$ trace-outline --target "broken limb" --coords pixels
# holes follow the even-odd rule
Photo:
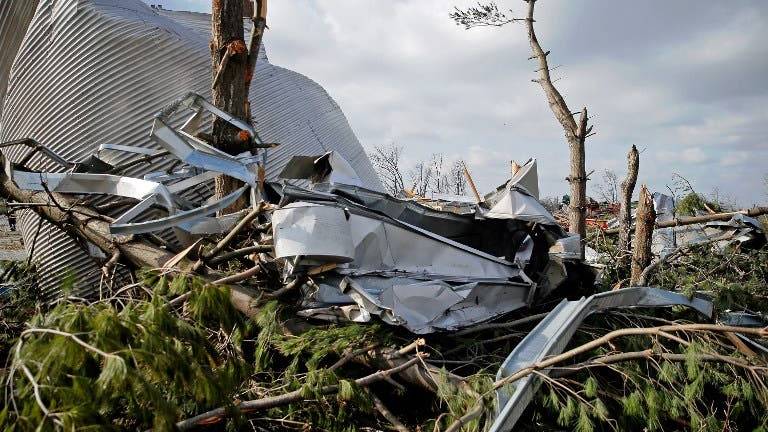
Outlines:
[[[630,286],[642,286],[639,283],[643,270],[650,264],[652,256],[651,249],[652,242],[653,228],[656,218],[652,196],[644,184],[640,189],[639,201],[637,209],[636,225],[632,251],[631,268]]]
[[[694,243],[681,246],[664,256],[655,259],[647,266],[643,270],[638,280],[637,284],[640,286],[646,286],[648,283],[652,274],[664,263],[669,262],[693,249],[714,243],[720,240],[719,238],[713,238],[700,243]]]
[[[368,394],[371,398],[376,409],[392,426],[396,431],[401,432],[411,432],[391,411],[384,403],[374,392],[369,389]]]
[[[199,270],[204,264],[204,259],[214,259],[215,261],[217,255],[228,246],[231,241],[245,228],[265,210],[267,204],[262,202],[257,207],[253,209],[240,220],[229,232],[226,236],[222,239],[209,251],[203,253],[202,259],[198,260],[193,266],[191,270],[195,271]]]
[[[281,395],[255,400],[245,401],[238,404],[237,408],[240,413],[250,413],[258,411],[277,407],[293,403],[304,401],[303,391],[300,389]],[[374,373],[355,380],[355,384],[362,387],[366,387],[374,383],[382,381],[391,376],[402,372],[413,367],[422,361],[423,354],[417,354],[415,357],[399,365],[389,369],[384,370],[380,370]],[[221,407],[177,423],[176,427],[181,431],[189,430],[201,424],[209,425],[222,421],[231,414],[228,408]],[[325,386],[318,390],[318,393],[327,395],[338,392],[340,387],[336,385]]]
[[[208,264],[213,265],[228,261],[234,258],[238,258],[244,256],[256,253],[264,253],[273,251],[273,246],[269,245],[256,245],[252,246],[246,247],[222,254],[219,255],[209,261]]]
[[[717,362],[726,363],[733,366],[746,369],[751,371],[760,370],[768,370],[767,368],[758,366],[751,365],[736,357],[704,353],[684,354],[664,352],[659,352],[650,348],[642,351],[626,352],[601,356],[588,361],[569,366],[554,367],[558,378],[573,374],[587,368],[602,367],[618,363],[640,360],[663,360],[677,362],[684,362],[694,360],[704,362]]]
[[[476,401],[471,410],[452,423],[446,430],[446,432],[458,432],[466,425],[470,422],[480,417],[483,413],[485,406],[483,396],[479,395],[466,384],[466,382],[462,382],[461,385],[465,392],[475,396]]]
[[[299,288],[307,282],[308,278],[302,275],[299,275],[293,280],[279,289],[273,292],[267,294],[268,297],[273,298],[278,298],[286,294]]]
[[[246,73],[246,89],[249,89],[255,70],[257,61],[265,30],[267,26],[267,0],[255,0],[256,3],[252,20],[252,29],[249,42],[248,53],[248,63]]]

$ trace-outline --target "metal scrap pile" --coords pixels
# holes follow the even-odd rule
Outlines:
[[[277,262],[283,282],[322,272],[324,276],[304,289],[302,317],[369,322],[373,314],[389,324],[401,325],[415,333],[460,329],[542,301],[568,278],[568,271],[579,266],[578,238],[563,231],[530,191],[537,192],[535,161],[531,161],[509,183],[464,214],[436,210],[413,201],[398,199],[364,187],[350,165],[334,151],[318,156],[296,156],[286,165],[279,182],[259,181],[269,149],[250,126],[213,107],[198,95],[190,94],[171,103],[155,116],[151,136],[164,150],[105,144],[85,161],[70,162],[33,140],[4,142],[0,147],[27,146],[31,148],[18,165],[6,159],[5,174],[20,190],[113,197],[109,204],[113,218],[108,228],[114,236],[153,234],[153,239],[165,238],[164,247],[175,249],[199,247],[199,236],[227,233],[248,211],[215,216],[245,193],[250,193],[253,207],[274,210],[261,212],[265,224],[271,225],[274,254],[265,259]],[[213,148],[198,137],[201,117],[206,110],[248,132],[262,152],[234,157]],[[214,202],[201,202],[188,198],[190,192],[205,186],[221,173],[244,181],[246,186]],[[35,172],[23,165],[38,152],[58,164],[65,172]],[[140,178],[120,174],[139,163],[170,163],[168,170],[146,173]],[[99,157],[104,151],[134,154],[136,158],[116,166]],[[193,113],[180,129],[168,126],[168,118],[184,109]]]

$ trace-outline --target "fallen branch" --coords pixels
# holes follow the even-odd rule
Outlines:
[[[240,413],[250,413],[282,406],[293,403],[304,401],[303,391],[300,389],[282,395],[247,401],[240,403],[237,407]],[[220,407],[189,419],[178,422],[175,426],[181,431],[189,430],[201,424],[210,425],[221,421],[232,413],[225,407]],[[385,370],[380,370],[374,373],[355,380],[355,384],[361,387],[366,387],[374,383],[379,382],[390,376],[401,372],[416,365],[422,361],[423,354],[417,354],[417,356],[405,362],[398,366]],[[339,391],[339,385],[329,385],[321,388],[317,393],[326,395],[335,393]]]
[[[757,217],[763,215],[768,214],[768,207],[754,207],[754,208],[731,212],[713,214],[707,215],[687,217],[676,218],[670,221],[661,222],[657,222],[654,226],[656,229],[665,228],[717,221],[728,221],[734,216],[741,214],[751,217]],[[607,235],[615,235],[619,232],[618,228],[614,228],[603,231]]]
[[[658,258],[651,262],[642,272],[637,282],[638,286],[646,286],[652,273],[662,265],[663,263],[668,262],[680,255],[694,248],[710,244],[720,240],[720,238],[714,238],[703,242],[684,245],[677,248],[663,257]]]
[[[165,264],[176,257],[172,252],[143,241],[137,240],[132,236],[113,236],[110,232],[109,223],[103,220],[99,214],[86,207],[78,205],[68,198],[60,194],[53,193],[49,196],[44,192],[21,190],[6,174],[4,170],[0,170],[0,194],[12,201],[36,204],[33,209],[40,217],[53,224],[75,238],[89,242],[111,256],[118,250],[121,256],[138,268],[163,268]],[[250,318],[255,318],[257,309],[253,306],[257,293],[252,290],[236,285],[230,285],[230,300],[235,308]],[[193,263],[183,257],[175,260],[178,269],[192,268]],[[234,283],[224,278],[213,283]],[[0,164],[5,164],[5,156],[0,152]],[[52,204],[53,198],[66,211],[60,210],[58,206]],[[211,282],[211,275],[203,278]],[[253,275],[245,275],[245,279]]]
[[[703,362],[715,362],[726,363],[736,367],[751,369],[756,367],[737,358],[718,354],[692,353],[685,354],[658,352],[651,349],[647,349],[642,351],[628,352],[606,355],[584,362],[571,366],[557,368],[557,377],[562,377],[576,373],[581,370],[588,368],[607,366],[613,364],[638,360],[662,360],[676,362],[685,362],[693,359]]]
[[[248,255],[255,253],[264,253],[273,251],[273,246],[269,245],[256,245],[235,250],[227,253],[221,254],[210,260],[208,264],[212,265],[216,265],[223,262],[236,258],[243,256]]]
[[[372,400],[377,411],[391,424],[393,428],[399,432],[411,432],[388,408],[383,402],[380,398],[378,398],[374,392],[369,390],[368,393]]]
[[[446,432],[459,432],[465,425],[481,416],[484,409],[484,404],[483,397],[470,388],[464,381],[463,386],[466,392],[476,395],[476,401],[471,410],[451,424],[446,430]]]

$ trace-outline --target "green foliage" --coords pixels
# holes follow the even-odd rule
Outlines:
[[[665,263],[653,273],[649,281],[652,286],[658,286],[692,295],[696,292],[705,292],[711,296],[718,310],[735,309],[746,309],[756,311],[768,311],[768,249],[742,251],[737,249],[727,250],[720,253],[714,253],[706,246],[700,246],[690,251],[683,257],[672,263]]]
[[[557,382],[545,380],[535,404],[530,409],[532,418],[540,419],[538,424],[522,425],[525,430],[556,429],[554,425],[571,430],[589,431],[598,430],[682,430],[692,430],[711,431],[734,430],[758,430],[768,425],[768,414],[765,410],[768,400],[768,389],[764,384],[768,374],[764,369],[748,370],[721,362],[703,362],[701,355],[715,353],[739,358],[740,354],[733,348],[709,336],[690,335],[691,343],[687,346],[666,340],[654,340],[649,336],[616,339],[611,342],[611,352],[640,351],[652,346],[655,352],[682,354],[683,361],[657,359],[622,362],[605,367],[586,368]],[[590,333],[586,339],[592,339],[613,328],[626,326],[627,322],[608,319],[604,316],[595,319],[600,324],[598,334]],[[583,360],[606,354],[605,350],[596,350],[583,354]],[[570,344],[575,347],[584,341],[578,338]],[[646,341],[639,347],[638,338]],[[755,359],[759,366],[762,360]]]
[[[30,322],[31,329],[25,332],[14,347],[11,377],[16,391],[12,395],[16,409],[6,409],[0,417],[0,428],[21,430],[65,428],[143,429],[171,430],[178,419],[216,407],[229,404],[246,376],[245,362],[239,357],[220,357],[207,337],[206,326],[215,323],[228,325],[241,324],[239,315],[230,308],[227,288],[204,286],[197,280],[181,277],[170,283],[162,277],[156,281],[156,294],[148,301],[133,301],[120,308],[105,302],[90,305],[62,303],[46,313],[36,315]],[[174,313],[159,292],[182,293],[195,287],[188,306],[192,319],[186,321]],[[36,401],[33,380],[39,385],[40,402]]]
[[[448,371],[442,368],[440,373],[435,379],[438,386],[437,391],[438,398],[447,408],[447,413],[441,420],[442,427],[446,427],[473,409],[476,405],[478,396],[482,396],[484,402],[482,415],[464,425],[462,431],[483,431],[484,420],[492,419],[494,402],[493,397],[493,376],[482,371],[467,378],[465,382],[466,387],[457,385],[454,381],[449,379]],[[425,431],[434,429],[434,424],[429,424],[424,427]]]
[[[700,194],[692,192],[676,202],[675,213],[679,216],[694,216],[701,212],[708,212],[707,207],[713,211],[718,212],[722,211],[721,206],[717,203],[709,201]]]
[[[24,327],[24,323],[28,320],[39,310],[38,294],[31,277],[34,273],[34,269],[19,262],[0,262],[0,312],[0,365],[6,365],[9,352]]]

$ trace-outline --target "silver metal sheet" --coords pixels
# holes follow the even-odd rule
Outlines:
[[[535,158],[532,158],[523,165],[511,178],[510,183],[523,188],[535,198],[538,200],[539,198],[538,176],[537,169],[537,162]]]
[[[181,227],[185,223],[204,223],[203,217],[215,213],[233,204],[245,191],[248,187],[244,186],[217,201],[191,210],[176,212],[169,216],[162,218],[141,222],[119,224],[115,223],[110,225],[110,232],[113,234],[135,234],[155,232],[170,228]],[[214,225],[208,224],[208,230],[213,229]],[[223,230],[225,225],[219,225]]]
[[[378,293],[367,289],[364,283],[353,278],[346,278],[347,284],[342,286],[342,291],[348,293],[361,309],[365,309],[370,314],[379,315],[385,322],[396,325],[400,325],[417,334],[425,334],[437,331],[451,331],[479,323],[526,306],[534,289],[532,285],[508,283],[498,283],[494,284],[474,282],[460,285],[453,285],[441,280],[434,280],[405,284],[396,284]]]
[[[163,204],[169,209],[175,208],[174,201],[171,194],[165,186],[158,183],[136,178],[103,174],[71,173],[41,173],[13,170],[9,175],[20,189],[42,191],[46,188],[52,192],[76,194],[103,194],[143,200],[152,195],[156,195],[160,198],[157,202]]]
[[[521,270],[509,262],[411,225],[381,216],[359,214],[356,208],[348,207],[349,215],[343,220],[334,221],[347,226],[334,229],[334,236],[338,232],[349,231],[354,249],[353,261],[345,266],[346,270],[360,273],[386,271],[432,275],[436,277],[467,277],[504,279],[520,277]],[[284,208],[278,211],[279,217],[272,223],[276,249],[283,257],[296,256],[323,256],[323,249],[330,247],[320,242],[312,242],[305,246],[313,246],[317,251],[309,247],[304,247],[299,251],[300,244],[285,244],[281,231],[289,232],[293,229],[290,225],[300,218],[287,216],[293,212],[301,212],[301,218],[310,218],[305,226],[312,229],[312,223],[323,219],[324,207],[335,207],[343,214],[343,209],[334,204],[312,205],[297,202],[297,206]],[[322,233],[313,229],[303,234],[305,238],[317,235],[327,239]],[[317,224],[317,230],[328,229],[326,224]],[[286,254],[285,250],[293,250],[295,255]],[[319,215],[312,216],[313,211]],[[345,240],[340,236],[339,241]]]
[[[303,179],[310,180],[314,183],[325,183],[358,186],[362,187],[363,183],[350,164],[340,155],[335,150],[322,155],[312,156],[294,156],[288,163],[278,177],[286,179]]]
[[[333,273],[345,277],[335,284],[327,278],[320,288],[308,294],[304,316],[365,321],[376,315],[385,322],[403,326],[417,334],[457,329],[493,318],[530,304],[536,287],[516,265],[411,225],[353,206],[343,206],[334,202],[304,202],[298,201],[284,206],[273,213],[272,223],[277,257],[286,260],[293,271],[329,261],[340,263]]]
[[[502,364],[495,379],[501,380],[528,366],[548,357],[562,352],[584,319],[593,312],[610,308],[633,307],[658,307],[676,305],[684,305],[695,309],[708,317],[712,317],[713,307],[711,302],[696,298],[690,299],[684,295],[655,288],[635,287],[597,294],[577,301],[564,300],[551,312],[519,343]],[[498,414],[490,428],[489,432],[505,432],[513,429],[518,419],[532,399],[541,382],[532,375],[505,386],[497,390]],[[547,369],[539,372],[547,374]]]
[[[12,1],[4,0],[0,2],[0,54],[0,97],[0,131],[2,128],[2,111],[8,83],[10,80],[11,68],[17,52],[22,43],[37,6],[37,0]]]

